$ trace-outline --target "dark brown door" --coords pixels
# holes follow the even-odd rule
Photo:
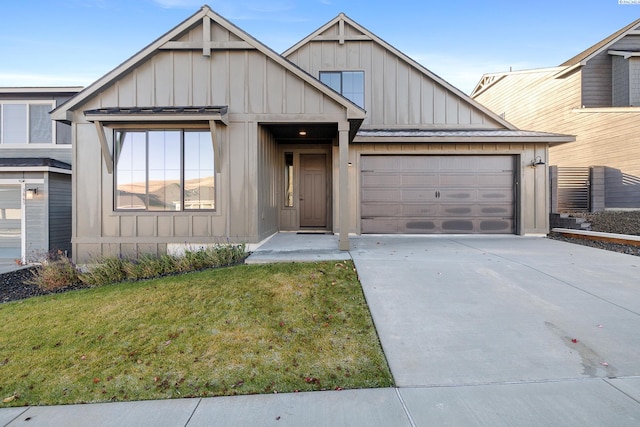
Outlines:
[[[324,228],[327,224],[327,199],[326,154],[301,154],[300,160],[300,227],[313,227]]]

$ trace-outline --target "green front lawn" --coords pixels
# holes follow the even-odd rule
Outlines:
[[[393,381],[380,346],[355,270],[351,261],[230,267],[134,283],[125,283],[8,303],[0,305],[0,400],[0,406],[43,405],[283,392],[392,386]]]

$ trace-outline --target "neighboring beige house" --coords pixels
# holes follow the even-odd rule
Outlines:
[[[71,184],[72,164],[71,127],[63,123],[52,122],[49,112],[80,91],[81,87],[0,87],[0,258],[25,262],[43,259],[49,252],[61,250],[68,253],[71,249],[71,231],[72,205]]]
[[[605,197],[593,197],[592,210],[630,208],[640,208],[640,23],[639,19],[557,67],[484,75],[472,93],[472,97],[519,127],[576,135],[576,143],[550,147],[550,164],[561,168],[594,167],[590,184],[601,186]]]
[[[73,244],[75,260],[82,262],[95,255],[161,253],[183,246],[230,241],[256,243],[279,231],[318,231],[338,233],[340,249],[349,249],[349,233],[544,233],[548,232],[547,175],[544,167],[529,167],[536,158],[546,161],[549,146],[574,140],[566,135],[521,131],[342,14],[280,56],[206,6],[51,113],[55,120],[72,124],[74,139],[74,201]]]

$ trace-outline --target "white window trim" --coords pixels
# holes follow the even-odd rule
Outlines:
[[[30,127],[30,105],[49,105],[52,111],[56,106],[55,100],[40,100],[34,99],[32,100],[0,100],[0,147],[19,147],[30,146],[49,147],[57,144],[56,125],[55,121],[51,120],[52,135],[52,139],[51,143],[32,143],[29,141]],[[26,128],[27,141],[25,143],[7,144],[4,143],[4,131],[5,126],[3,126],[1,121],[4,116],[3,106],[8,104],[17,105],[27,105]]]

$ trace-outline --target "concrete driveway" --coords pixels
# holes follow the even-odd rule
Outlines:
[[[489,417],[479,424],[499,419],[508,424],[507,414],[518,411],[529,420],[544,421],[575,417],[569,425],[598,424],[598,410],[602,421],[609,425],[640,423],[640,258],[547,239],[511,236],[417,237],[362,236],[354,239],[352,254],[386,355],[400,393],[418,424],[444,421],[477,424],[479,413]],[[540,411],[546,416],[537,416],[531,412]]]

